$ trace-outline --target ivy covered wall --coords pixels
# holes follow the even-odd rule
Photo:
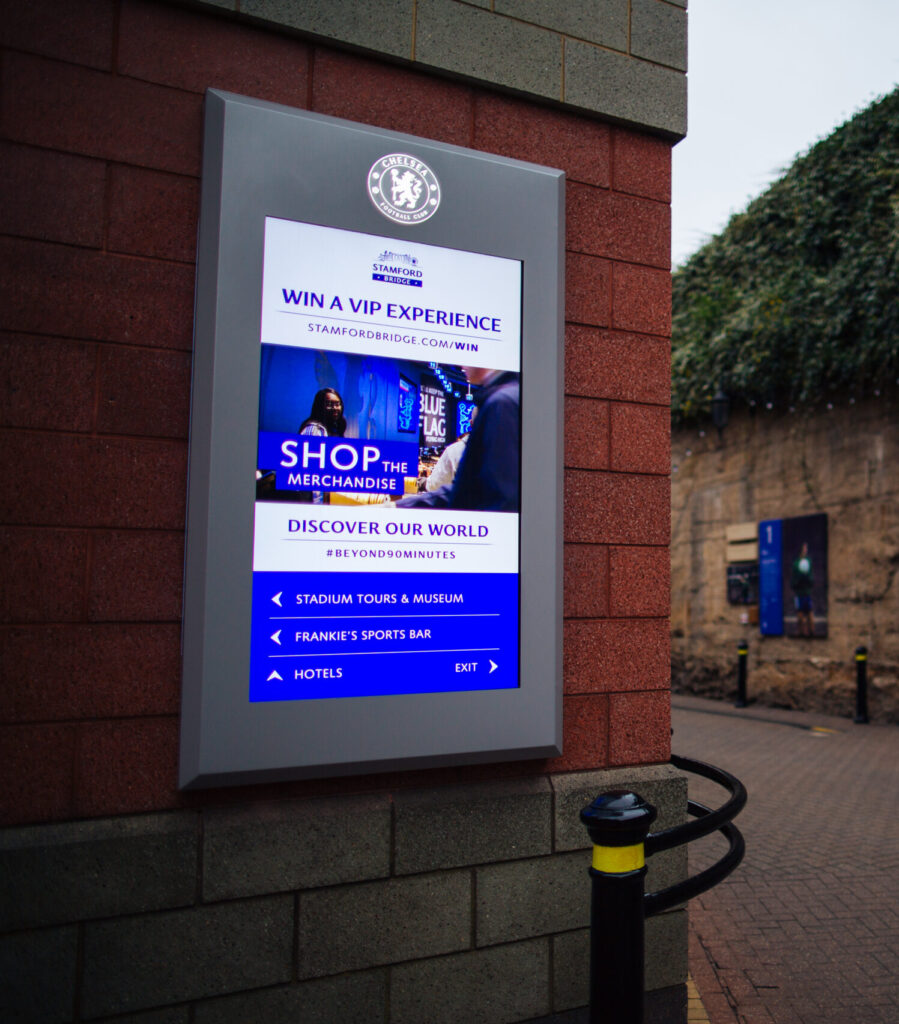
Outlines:
[[[672,412],[676,424],[707,417],[711,397],[720,385],[735,404],[757,404],[786,410],[791,406],[813,406],[843,395],[859,399],[896,386],[899,366],[899,88],[850,120],[796,161],[780,179],[676,272],[673,279]]]

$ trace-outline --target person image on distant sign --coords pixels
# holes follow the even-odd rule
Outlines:
[[[798,635],[812,637],[814,633],[813,608],[811,595],[813,586],[812,564],[809,554],[807,542],[803,542],[799,554],[792,564],[791,575],[791,588],[794,593],[794,602],[797,615],[797,627]]]

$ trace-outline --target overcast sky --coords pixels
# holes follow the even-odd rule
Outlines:
[[[791,164],[794,158],[875,99],[893,89],[899,81],[899,0],[688,0],[688,135],[673,151],[673,264],[679,265],[725,225],[730,215],[742,210]]]

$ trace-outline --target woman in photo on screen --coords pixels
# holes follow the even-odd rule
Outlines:
[[[344,437],[347,427],[342,396],[334,389],[327,386],[316,393],[309,416],[300,426],[298,432],[299,436],[336,437]],[[375,494],[312,491],[310,500],[314,504],[350,504],[354,505],[387,503],[387,495]]]
[[[326,436],[344,436],[347,424],[344,414],[344,403],[339,393],[333,388],[327,387],[319,390],[314,397],[310,413],[300,426],[298,431],[299,435]]]
[[[326,437],[344,437],[347,427],[347,423],[344,413],[344,402],[339,392],[330,387],[323,387],[315,393],[309,414],[296,430],[299,436]],[[277,490],[275,486],[275,470],[257,469],[257,499],[268,500],[311,502],[315,504],[330,503],[324,491],[309,491]]]
[[[326,387],[321,389],[315,394],[309,416],[303,421],[298,430],[299,435],[322,437],[329,436],[344,437],[347,425],[344,415],[344,403],[339,393],[334,388]],[[311,500],[313,504],[329,504],[329,497],[323,491],[311,491]]]

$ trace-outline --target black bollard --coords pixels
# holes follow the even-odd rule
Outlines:
[[[590,983],[590,1024],[644,1024],[644,913],[645,839],[657,811],[637,794],[619,790],[602,794],[579,814],[593,843],[591,914]]]
[[[737,708],[745,708],[747,705],[747,675],[748,641],[740,641],[738,645],[737,688],[737,699],[734,705]]]
[[[856,713],[854,719],[855,724],[869,724],[867,700],[867,648],[861,645],[856,648],[855,656],[857,676],[856,691]]]

